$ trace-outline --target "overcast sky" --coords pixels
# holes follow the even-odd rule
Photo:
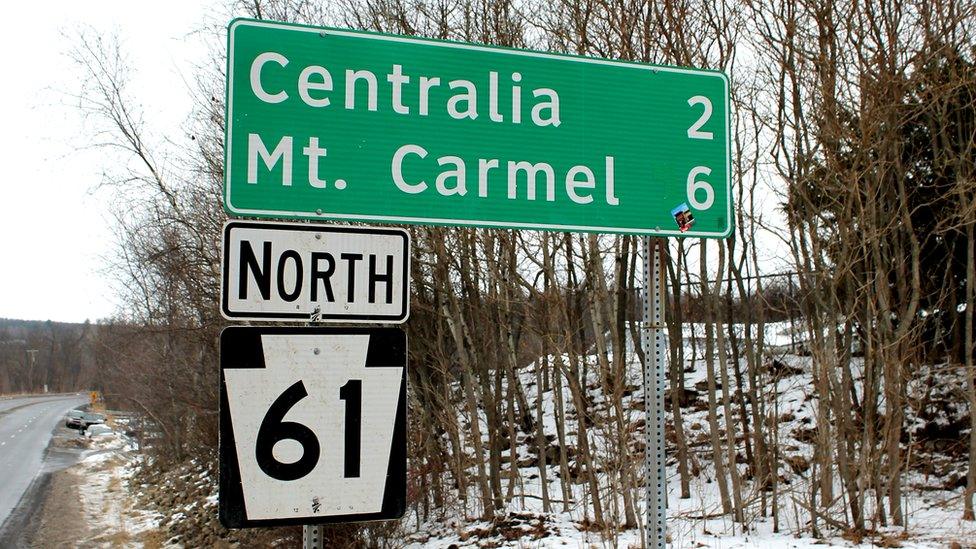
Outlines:
[[[4,78],[0,83],[0,174],[0,318],[71,321],[96,320],[111,316],[118,309],[106,260],[114,251],[108,191],[95,192],[103,171],[114,162],[108,151],[84,147],[92,131],[69,96],[79,90],[79,72],[67,55],[80,28],[117,37],[134,70],[129,90],[144,109],[146,125],[155,135],[185,137],[181,126],[191,110],[191,95],[185,82],[193,80],[194,64],[202,64],[209,57],[198,32],[207,21],[216,22],[227,13],[223,1],[172,0],[162,3],[103,0],[85,2],[60,0],[13,4],[7,7],[7,24],[0,37]],[[761,234],[760,255],[770,258],[762,270],[774,273],[784,262],[777,238]],[[775,197],[763,196],[769,209],[775,204]]]
[[[0,84],[0,174],[0,317],[68,321],[105,318],[115,312],[117,306],[104,269],[104,257],[112,253],[113,244],[106,196],[92,193],[109,158],[106,151],[85,149],[86,124],[66,94],[78,91],[77,72],[66,54],[71,48],[71,36],[84,26],[104,34],[116,34],[136,69],[131,88],[146,107],[147,121],[157,131],[178,131],[190,110],[190,96],[183,81],[192,76],[192,64],[206,58],[192,32],[200,27],[209,2],[173,0],[163,3],[102,0],[88,2],[43,0],[37,3],[19,2],[6,6],[6,25],[0,37],[4,78]]]

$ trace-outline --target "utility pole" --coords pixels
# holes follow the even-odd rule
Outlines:
[[[36,349],[28,349],[25,351],[28,357],[28,383],[27,392],[31,392],[33,389],[33,373],[34,367],[36,363],[36,356],[39,351]]]

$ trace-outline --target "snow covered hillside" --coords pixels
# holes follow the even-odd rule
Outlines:
[[[904,527],[874,525],[866,535],[850,536],[830,517],[821,518],[814,534],[808,511],[811,489],[809,475],[815,449],[819,399],[809,372],[811,359],[789,352],[798,339],[790,336],[789,322],[766,325],[766,345],[781,352],[767,357],[769,369],[778,373],[763,380],[762,390],[778,444],[778,479],[774,489],[758,490],[746,459],[742,434],[736,432],[735,467],[741,483],[739,495],[746,513],[740,523],[722,509],[710,444],[706,370],[702,357],[704,336],[700,324],[684,327],[684,393],[682,399],[682,420],[688,447],[691,480],[689,498],[680,497],[673,414],[668,413],[668,538],[675,547],[805,547],[814,545],[940,547],[957,543],[964,547],[976,545],[976,523],[962,520],[960,478],[964,482],[965,464],[945,441],[933,443],[915,436],[905,442],[910,451],[904,504],[908,521]],[[552,509],[545,513],[536,432],[517,432],[516,476],[509,472],[510,455],[507,448],[501,452],[504,472],[503,490],[512,494],[503,516],[495,521],[473,520],[480,512],[473,484],[469,486],[466,509],[459,494],[446,499],[455,503],[424,517],[422,509],[416,507],[403,524],[409,547],[494,546],[641,546],[642,533],[639,527],[624,528],[623,493],[627,489],[643,515],[644,497],[642,488],[620,486],[620,467],[630,467],[641,483],[644,417],[641,363],[636,355],[629,353],[622,395],[623,427],[618,429],[606,388],[601,383],[598,357],[586,356],[590,448],[606,524],[594,524],[591,492],[578,476],[580,464],[577,414],[568,409],[564,429],[570,479],[566,492],[561,478],[555,388],[538,385],[540,362],[528,366],[519,376],[531,408],[542,407],[546,488]],[[908,409],[917,433],[926,430],[932,410]],[[966,409],[930,417],[934,423],[948,424],[965,415]],[[720,437],[725,440],[725,408],[720,405],[716,411]],[[568,356],[549,356],[549,367],[570,361]],[[572,402],[571,388],[562,385],[562,402]],[[934,369],[931,384],[944,387],[948,380],[940,380]],[[625,437],[626,454],[619,454],[618,436]],[[842,514],[844,502],[839,500],[832,506]],[[471,441],[462,442],[471,459]],[[740,413],[735,404],[728,409],[734,417]],[[412,463],[412,470],[423,469],[423,463]],[[770,517],[776,504],[777,520]]]

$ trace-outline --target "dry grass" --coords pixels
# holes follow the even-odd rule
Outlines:
[[[139,540],[144,549],[162,549],[166,541],[165,533],[157,529],[144,532],[140,535]]]
[[[132,540],[130,535],[126,532],[121,531],[109,533],[89,539],[85,543],[98,544],[106,544],[113,548],[121,548],[131,546]]]

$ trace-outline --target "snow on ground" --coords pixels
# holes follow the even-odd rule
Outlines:
[[[89,547],[143,547],[144,541],[158,529],[161,514],[138,508],[130,490],[130,482],[142,458],[137,451],[136,443],[119,431],[125,424],[125,417],[110,421],[110,425],[116,429],[109,433],[89,437],[87,454],[73,470],[80,478],[78,488],[83,512],[90,534],[89,539],[79,540],[80,544]]]
[[[761,494],[744,479],[741,496],[746,505],[745,525],[733,521],[722,509],[712,461],[707,408],[694,405],[681,409],[691,460],[700,472],[691,479],[689,499],[679,499],[679,480],[673,442],[669,439],[668,488],[668,535],[673,547],[760,548],[803,548],[817,546],[870,547],[976,547],[976,522],[961,521],[961,490],[944,490],[944,479],[909,473],[904,477],[907,528],[877,527],[870,536],[848,540],[821,521],[819,538],[812,535],[808,512],[802,507],[810,493],[808,468],[813,456],[812,434],[817,424],[817,397],[809,370],[811,359],[788,354],[793,344],[801,344],[788,323],[767,324],[764,335],[788,370],[778,378],[761,380],[767,400],[776,404],[775,414],[781,451],[778,533],[770,516],[759,516],[760,501],[764,496],[769,510],[772,494]],[[469,509],[462,509],[460,503],[423,522],[417,514],[405,517],[406,547],[641,547],[641,532],[636,528],[613,531],[607,536],[589,525],[593,515],[588,486],[574,481],[565,511],[561,503],[553,503],[551,513],[543,513],[535,435],[519,435],[518,458],[521,478],[505,516],[492,523],[472,520],[480,514],[478,492],[473,480],[467,495]],[[618,435],[612,424],[613,413],[598,384],[596,357],[588,357],[588,391],[594,416],[601,420],[590,427],[591,453],[601,456],[593,466],[603,471],[597,475],[602,500],[619,491],[614,462]],[[627,397],[623,400],[629,458],[639,463],[643,460],[643,388],[639,360],[631,354],[627,371]],[[695,391],[698,402],[707,401],[706,370],[702,360],[704,344],[697,326],[690,325],[684,330],[685,388]],[[553,437],[557,431],[553,388],[542,394],[544,434]],[[523,370],[520,379],[534,417],[539,394],[534,364]],[[567,408],[566,428],[567,446],[576,448],[577,422],[569,388],[563,383],[563,399]],[[559,462],[551,459],[546,466],[549,496],[554,500],[562,500]],[[622,523],[622,495],[617,493],[617,501],[605,506],[604,513],[612,522]],[[507,492],[508,449],[503,453],[502,492]],[[643,515],[643,490],[637,489],[631,493]],[[465,430],[469,439],[461,443],[473,459],[470,428]],[[724,431],[724,414],[719,393],[718,426]],[[567,362],[568,356],[549,357],[550,363]],[[481,415],[483,440],[487,444],[484,410]],[[738,444],[738,459],[745,463],[741,439]],[[747,465],[739,463],[736,470],[745,478]],[[843,500],[831,509],[843,514]],[[867,517],[874,511],[870,501],[865,503]],[[734,402],[730,411],[734,417],[739,412]],[[733,327],[741,338],[742,326]],[[722,386],[718,371],[715,382]]]
[[[717,548],[804,549],[816,546],[933,548],[938,547],[976,547],[976,523],[961,521],[961,489],[946,489],[946,478],[913,470],[904,476],[907,528],[877,527],[868,537],[848,539],[821,521],[819,537],[813,535],[804,506],[810,492],[809,475],[818,411],[808,357],[789,354],[794,344],[803,345],[788,323],[767,324],[763,337],[774,346],[780,375],[758,380],[771,417],[776,417],[781,461],[778,495],[779,525],[759,512],[763,497],[771,510],[772,494],[760,492],[744,479],[740,495],[747,509],[744,523],[733,522],[728,514],[723,514],[710,446],[704,342],[699,325],[684,326],[685,385],[691,404],[681,409],[693,471],[688,498],[681,500],[673,434],[669,435],[668,492],[668,535],[672,548]],[[474,474],[470,474],[465,508],[460,494],[447,494],[445,506],[422,518],[419,509],[411,508],[400,524],[400,537],[380,543],[414,549],[429,547],[641,547],[642,533],[638,528],[601,530],[593,525],[593,504],[588,486],[575,478],[577,463],[569,458],[571,484],[565,506],[558,458],[547,456],[545,468],[552,509],[544,513],[535,432],[518,434],[516,459],[520,473],[505,515],[492,522],[479,521],[480,503]],[[206,545],[220,533],[191,537],[200,521],[188,521],[189,515],[216,516],[217,502],[215,479],[205,465],[193,462],[177,472],[181,496],[162,505],[172,516],[135,509],[130,495],[147,486],[128,488],[139,459],[127,437],[117,433],[93,440],[93,452],[81,464],[88,481],[81,491],[85,512],[98,530],[126,533],[124,546],[138,546],[138,536],[164,526],[181,533],[166,543],[170,547]],[[586,389],[594,421],[589,427],[590,452],[595,458],[598,488],[609,524],[623,524],[623,502],[618,473],[621,458],[642,463],[644,427],[642,375],[638,358],[630,352],[623,401],[623,435],[614,424],[615,412],[600,385],[597,356],[586,356]],[[534,420],[537,402],[541,399],[547,455],[558,456],[555,387],[537,387],[535,364],[521,369],[520,378]],[[566,411],[565,433],[568,450],[577,451],[578,420],[569,386],[563,379],[562,396]],[[470,468],[474,462],[474,446],[463,405],[458,405],[462,444]],[[502,493],[508,493],[508,445],[502,453]],[[741,438],[737,444],[737,473],[748,476]],[[638,518],[644,517],[642,488],[631,490]],[[720,390],[716,422],[723,438],[725,417]],[[566,356],[547,357],[550,370],[569,363]],[[485,410],[479,412],[484,444],[488,445]],[[909,459],[948,460],[949,456],[931,454]],[[627,456],[619,458],[619,437],[624,436]],[[832,509],[840,517],[845,503],[839,500]],[[163,482],[157,489],[171,493],[175,487]],[[422,469],[424,464],[411,459],[410,470]],[[908,413],[908,424],[925,424]],[[865,514],[872,516],[872,502],[867,500]],[[945,421],[953,421],[962,412],[955,410]],[[740,412],[734,402],[729,412],[734,417]],[[732,327],[741,338],[743,326]],[[727,372],[730,384],[736,383],[732,372]],[[454,387],[459,404],[461,387]]]

